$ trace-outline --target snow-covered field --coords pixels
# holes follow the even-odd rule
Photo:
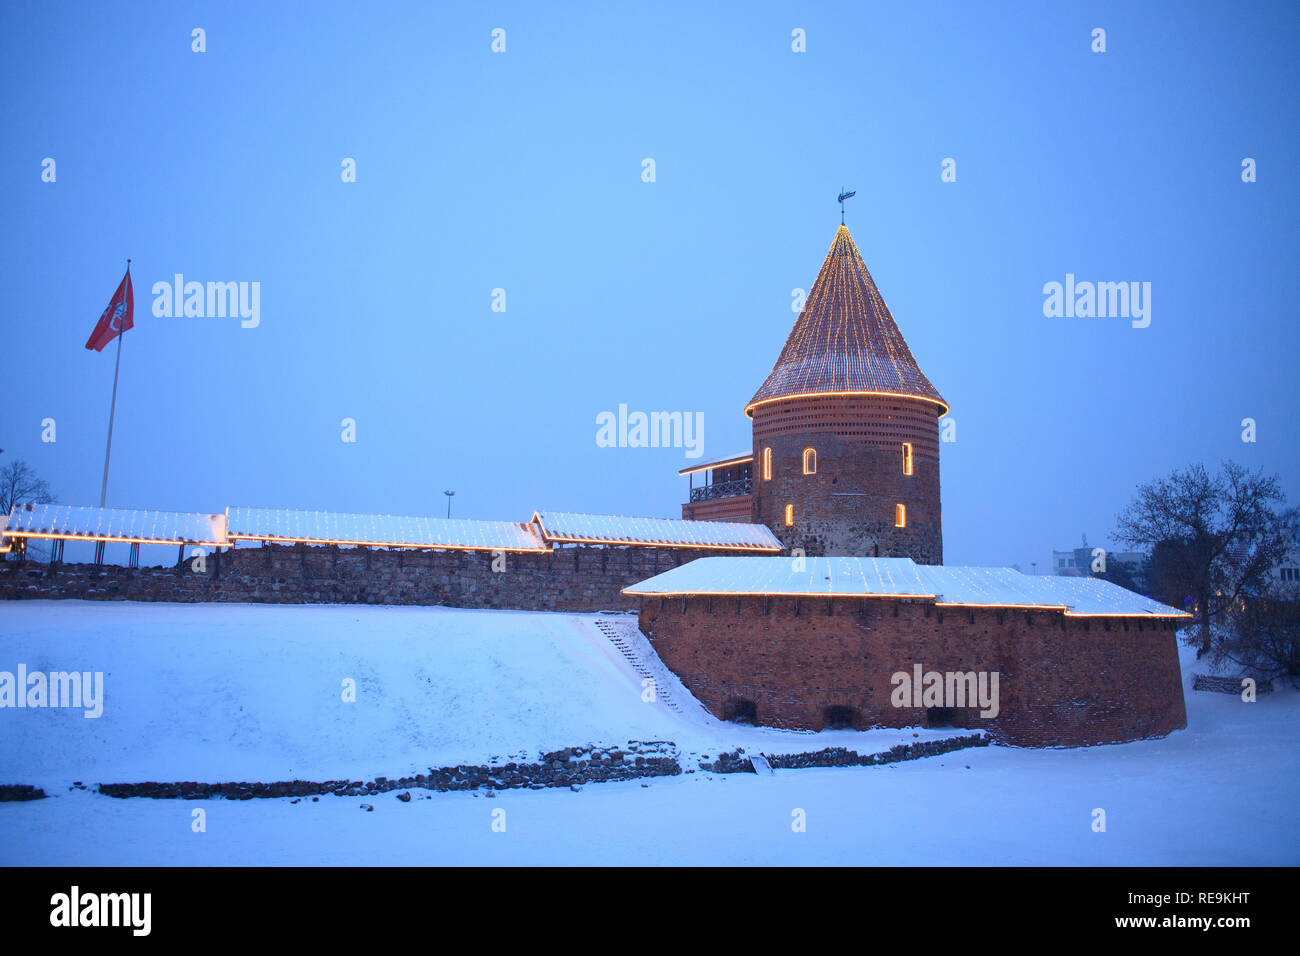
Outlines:
[[[558,790],[434,793],[417,790],[408,804],[388,793],[373,797],[231,801],[120,800],[68,788],[72,782],[273,780],[395,777],[446,764],[497,762],[566,746],[671,739],[686,753],[712,754],[738,746],[773,753],[841,746],[873,753],[913,739],[913,731],[791,733],[719,723],[670,685],[682,712],[642,702],[640,678],[586,615],[407,608],[20,602],[0,604],[0,669],[105,671],[104,716],[87,720],[79,710],[0,709],[0,783],[42,785],[50,799],[0,805],[0,864],[673,864],[1295,864],[1300,862],[1300,829],[1293,824],[1299,771],[1300,695],[1286,688],[1246,705],[1233,696],[1187,692],[1189,728],[1161,740],[1087,749],[1045,751],[990,747],[882,767],[777,771],[773,776],[696,774]],[[195,808],[206,811],[206,833],[191,830]],[[343,680],[356,681],[356,703],[342,701]],[[1106,812],[1106,832],[1092,830],[1094,808]],[[806,832],[791,828],[798,810],[806,817]]]

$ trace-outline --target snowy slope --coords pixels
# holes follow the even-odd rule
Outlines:
[[[665,739],[705,754],[742,746],[789,752],[841,745],[881,751],[914,737],[911,731],[796,733],[724,724],[705,712],[655,657],[655,677],[687,705],[678,713],[642,700],[641,677],[595,625],[599,616],[438,608],[117,603],[36,601],[0,604],[0,669],[104,671],[104,716],[90,720],[71,710],[0,710],[0,781],[62,788],[73,782],[264,780],[397,777],[444,765],[491,762],[577,745]],[[653,656],[631,617],[604,617],[631,631],[645,656]],[[356,703],[341,700],[345,678],[356,683]],[[949,735],[952,731],[920,731],[920,740]]]

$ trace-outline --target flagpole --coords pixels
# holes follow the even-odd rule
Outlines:
[[[120,365],[121,348],[126,329],[124,327],[117,336],[118,344],[116,352],[115,369],[111,403],[110,408],[110,417],[101,492],[100,507],[104,508],[106,504],[106,496],[115,409],[116,395]],[[129,268],[131,260],[127,258],[127,272],[129,277]]]

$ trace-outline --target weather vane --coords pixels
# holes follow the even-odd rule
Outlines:
[[[841,205],[841,224],[844,225],[844,202],[855,195],[855,191],[843,191],[843,189],[837,198],[838,203]]]

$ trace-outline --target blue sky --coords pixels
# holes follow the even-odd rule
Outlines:
[[[525,520],[537,509],[679,516],[683,450],[598,448],[595,416],[618,408],[703,412],[707,457],[749,449],[743,406],[767,375],[793,322],[791,290],[810,287],[839,222],[835,193],[851,187],[847,224],[919,363],[953,407],[958,441],[942,446],[945,559],[950,564],[1045,564],[1051,549],[1103,542],[1135,485],[1196,461],[1235,460],[1281,474],[1291,501],[1300,501],[1295,310],[1300,9],[1293,4],[651,4],[311,4],[22,4],[3,11],[4,140],[0,155],[1,250],[9,272],[2,458],[31,461],[65,504],[97,504],[114,355],[82,347],[132,256],[137,325],[124,339],[109,505],[197,511],[240,505],[439,515],[452,488],[457,516]],[[1042,285],[1070,273],[1082,280],[1151,282],[1152,323],[1142,330],[1119,318],[1044,318]],[[245,330],[235,318],[154,318],[150,286],[178,272],[189,280],[260,282],[261,324]],[[1258,182],[1241,182],[1242,158],[1257,161]],[[341,442],[341,419],[356,419],[357,442]],[[957,182],[940,182],[941,161],[956,159]],[[1244,417],[1257,420],[1257,442],[1240,441]],[[356,159],[357,182],[340,181],[343,158]],[[56,419],[57,442],[41,442],[42,419]],[[1106,29],[1106,53],[1091,52],[1093,28]],[[492,29],[506,30],[506,53],[491,52]],[[206,53],[191,52],[193,28],[206,30]],[[492,289],[506,289],[506,312],[492,312]],[[806,53],[791,52],[793,29],[806,31]],[[41,182],[44,158],[56,160],[56,182]],[[656,161],[656,182],[641,181],[645,157]]]

